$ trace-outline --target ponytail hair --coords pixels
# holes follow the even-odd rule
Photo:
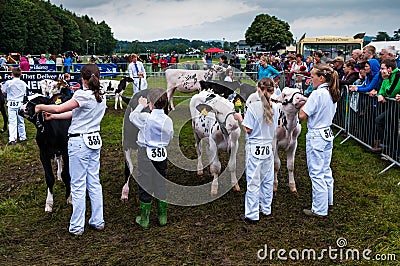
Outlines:
[[[274,81],[270,78],[262,78],[258,83],[257,85],[260,90],[258,92],[261,100],[264,113],[264,118],[267,124],[272,124],[273,122],[273,117],[274,113],[272,107],[272,105],[270,99],[271,94],[274,92]]]
[[[99,69],[96,64],[85,64],[81,69],[80,74],[81,72],[81,78],[85,80],[88,87],[88,89],[92,90],[97,102],[102,102],[102,95],[105,93],[100,91],[100,73]]]
[[[325,77],[325,82],[328,83],[329,91],[332,98],[333,103],[339,102],[340,98],[340,91],[338,73],[331,67],[328,64],[322,63],[315,66],[314,66],[313,70],[316,75]]]

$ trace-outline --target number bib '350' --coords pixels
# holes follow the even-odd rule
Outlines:
[[[324,140],[329,141],[333,141],[334,137],[334,136],[333,132],[330,127],[326,127],[326,128],[319,129],[319,131]]]
[[[270,144],[263,144],[265,145],[257,144],[252,144],[250,145],[251,153],[255,158],[261,159],[265,159],[271,156],[272,154],[272,145]]]
[[[102,140],[99,132],[93,132],[95,133],[82,134],[84,141],[87,147],[91,149],[97,149],[101,148],[102,144]]]
[[[167,157],[167,151],[165,147],[159,148],[153,148],[147,147],[146,149],[147,155],[150,160],[160,162],[160,161],[164,161]]]

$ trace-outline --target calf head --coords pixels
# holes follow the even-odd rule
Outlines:
[[[224,73],[226,72],[226,68],[222,66],[213,64],[215,65],[212,65],[209,70],[204,77],[206,81],[207,80],[211,80],[215,75],[219,76]]]
[[[221,130],[224,135],[229,135],[233,131],[238,128],[238,121],[234,118],[233,114],[235,114],[234,106],[231,102],[224,98],[214,94],[210,94],[207,98],[205,103],[202,103],[196,106],[196,108],[202,115],[206,116],[209,112],[213,112],[220,126]]]
[[[66,88],[70,86],[69,85],[66,81],[61,78],[58,78],[57,85],[57,87],[60,91],[62,88]]]
[[[29,96],[27,101],[20,107],[18,112],[20,116],[24,117],[25,118],[29,121],[33,123],[39,131],[43,132],[44,130],[44,118],[41,112],[39,113],[35,113],[35,106],[38,104],[59,104],[66,100],[65,99],[63,94],[57,94],[52,96],[52,98],[48,98],[44,96],[39,94],[34,94],[36,95]]]
[[[306,98],[302,93],[301,95],[300,89],[294,88],[285,87],[280,95],[273,99],[276,100],[282,103],[282,107],[285,111],[294,113],[298,112],[300,108],[304,105],[307,100],[307,96]]]
[[[132,78],[128,76],[124,76],[120,81],[118,85],[118,88],[116,92],[118,92],[118,93],[125,90],[126,86],[127,86],[127,82],[133,82],[133,79]]]

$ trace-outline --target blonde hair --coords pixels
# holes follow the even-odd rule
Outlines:
[[[329,91],[331,95],[332,99],[334,103],[338,102],[340,98],[340,91],[338,73],[331,67],[328,64],[322,63],[313,67],[312,72],[313,72],[318,76],[323,76],[325,79],[326,83],[328,83]]]
[[[270,78],[262,78],[258,83],[257,85],[260,90],[258,93],[261,100],[264,113],[264,117],[267,124],[272,124],[273,122],[273,117],[274,113],[272,107],[272,105],[270,99],[270,95],[273,93],[275,85],[273,80]]]

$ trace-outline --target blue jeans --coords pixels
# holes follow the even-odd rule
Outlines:
[[[71,188],[73,211],[70,221],[69,231],[72,233],[84,232],[86,204],[86,190],[88,191],[91,204],[91,216],[89,220],[89,224],[96,227],[104,226],[103,209],[103,201],[102,188],[99,177],[100,163],[100,149],[95,150],[87,147],[84,142],[82,136],[70,138],[68,142],[69,167],[71,178]]]

